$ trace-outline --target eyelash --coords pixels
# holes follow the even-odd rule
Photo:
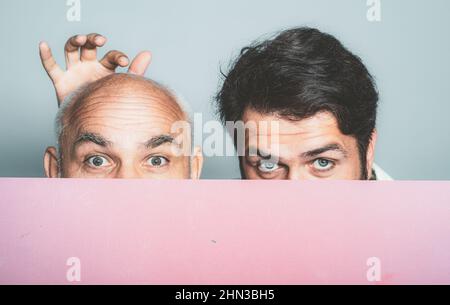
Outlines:
[[[161,155],[152,155],[150,156],[149,156],[145,159],[147,164],[152,158],[160,158],[165,160],[166,162],[166,164],[161,166],[157,166],[157,167],[155,166],[153,167],[160,168],[167,166],[170,162],[169,158],[165,157]]]
[[[310,164],[314,171],[323,173],[331,171],[336,165],[336,161],[325,158],[317,158],[310,162]],[[318,169],[314,168],[314,163],[320,160],[323,160],[331,163],[331,164],[330,168],[323,170]]]
[[[89,165],[89,160],[95,157],[100,157],[105,159],[109,162],[112,162],[109,160],[111,159],[106,156],[99,154],[93,154],[95,155],[90,155],[85,158],[84,159],[83,163],[89,167],[94,169],[98,169],[95,167],[93,167],[90,163]],[[163,165],[156,168],[161,168],[167,166],[170,162],[169,158],[159,155],[152,155],[145,158],[145,162],[149,162],[152,158],[160,158],[164,160],[165,160],[166,164]]]
[[[282,169],[286,167],[284,165],[280,163],[276,163],[276,164],[278,167],[276,170],[272,171],[265,172],[265,171],[260,170],[261,165],[268,162],[268,160],[261,160],[252,165],[257,169],[257,170],[259,173],[265,176],[269,176],[275,174],[273,173],[277,173],[280,169]]]
[[[330,159],[324,158],[318,158],[309,162],[310,165],[314,171],[323,173],[328,172],[334,169],[336,165],[336,161]],[[261,160],[257,162],[252,166],[256,167],[259,172],[264,175],[270,175],[276,172],[280,169],[284,167],[284,165],[280,163],[277,164],[279,168],[277,170],[270,172],[266,172],[259,170],[259,168],[264,161],[265,160]],[[328,162],[332,164],[331,165],[330,168],[323,170],[318,169],[314,168],[314,163],[320,160],[323,160]]]
[[[108,160],[109,162],[110,160],[110,158],[106,156],[99,154],[93,154],[95,155],[90,155],[86,157],[85,158],[83,162],[84,163],[89,165],[88,162],[91,159],[95,157],[100,157]]]
[[[83,162],[83,163],[86,168],[86,170],[93,171],[98,171],[105,170],[111,167],[113,163],[110,158],[104,155],[100,154],[93,154],[95,155],[90,155],[85,158]],[[95,158],[98,157],[104,159],[105,159],[108,164],[105,166],[98,166],[98,167],[90,163],[89,160]]]

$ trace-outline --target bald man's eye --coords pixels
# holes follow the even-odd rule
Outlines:
[[[270,173],[276,171],[279,167],[278,163],[267,161],[262,161],[259,163],[258,170],[264,173]]]
[[[101,156],[92,156],[87,159],[86,162],[88,165],[94,168],[101,168],[106,167],[110,165],[110,163],[105,157]]]
[[[325,159],[320,158],[320,159],[315,160],[312,165],[313,165],[313,168],[318,171],[327,171],[332,169],[335,165],[335,164],[333,161]]]
[[[153,167],[162,167],[168,164],[170,162],[165,157],[159,156],[155,156],[148,159],[148,164]]]

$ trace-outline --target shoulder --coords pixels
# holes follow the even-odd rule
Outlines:
[[[373,166],[373,170],[377,181],[392,181],[395,180],[380,167],[378,165],[374,164]]]

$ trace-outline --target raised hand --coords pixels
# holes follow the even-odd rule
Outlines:
[[[65,46],[66,71],[60,68],[53,57],[51,50],[47,43],[43,42],[39,45],[41,59],[43,66],[53,83],[55,88],[59,107],[67,96],[83,85],[93,82],[110,74],[114,73],[117,67],[126,67],[129,63],[128,57],[123,53],[119,51],[109,51],[99,62],[97,59],[97,48],[104,46],[107,40],[101,35],[95,34],[73,36],[67,42]],[[129,66],[128,72],[139,75],[144,75],[151,61],[151,54],[147,50],[138,54]]]

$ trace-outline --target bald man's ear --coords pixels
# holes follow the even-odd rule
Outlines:
[[[47,178],[58,178],[59,174],[58,162],[58,158],[57,151],[55,147],[48,147],[46,150],[44,157],[44,168]]]
[[[202,151],[200,147],[195,147],[193,152],[193,156],[191,162],[191,179],[196,180],[200,179],[201,174],[203,166],[203,156]]]
[[[377,139],[377,130],[374,130],[372,134],[372,136],[367,149],[366,159],[367,161],[367,168],[368,178],[369,180],[372,175],[372,170],[374,162],[375,154],[375,150]]]

